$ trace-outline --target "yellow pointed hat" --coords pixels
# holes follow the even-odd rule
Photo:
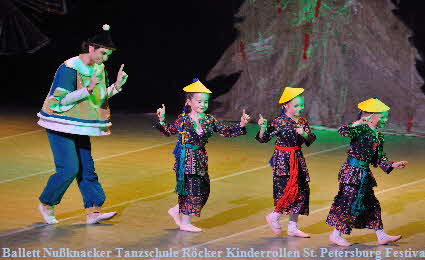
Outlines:
[[[300,88],[286,87],[283,92],[278,104],[285,103],[291,100],[305,91],[304,90],[303,88]]]
[[[363,111],[372,113],[376,112],[374,113],[384,112],[390,110],[390,108],[381,101],[375,97],[376,98],[371,98],[358,104],[358,108]]]
[[[209,89],[204,86],[199,80],[200,79],[194,78],[193,81],[193,83],[183,88],[184,91],[187,92],[204,93],[212,93]]]

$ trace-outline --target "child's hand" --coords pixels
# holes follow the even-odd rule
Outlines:
[[[295,130],[299,135],[303,136],[307,135],[302,126],[297,125],[296,127],[295,125]]]
[[[250,117],[249,115],[245,113],[245,109],[243,109],[243,112],[241,118],[240,125],[241,127],[245,127],[246,124],[250,121]]]
[[[373,115],[370,115],[366,117],[362,117],[358,120],[352,123],[354,126],[359,125],[368,125]]]
[[[401,169],[405,168],[405,167],[408,163],[408,161],[398,161],[400,162],[396,162],[392,164],[393,169],[394,168],[398,168]]]
[[[266,129],[268,125],[268,122],[265,118],[264,119],[260,113],[259,116],[258,124],[262,129]]]
[[[165,120],[165,106],[166,105],[162,104],[162,108],[158,108],[157,111],[157,115],[161,123],[162,122]]]

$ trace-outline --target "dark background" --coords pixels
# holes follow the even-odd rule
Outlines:
[[[2,97],[0,107],[21,106],[40,107],[48,91],[57,67],[68,58],[78,55],[82,41],[88,38],[105,23],[110,24],[112,37],[119,49],[114,53],[106,64],[109,74],[110,80],[115,81],[116,73],[121,63],[125,63],[125,70],[130,76],[123,92],[111,99],[111,109],[127,112],[152,112],[163,103],[172,111],[179,111],[183,103],[182,87],[191,83],[192,78],[197,77],[207,85],[214,93],[213,97],[222,94],[237,80],[237,75],[219,78],[206,83],[204,78],[238,35],[233,24],[244,18],[234,17],[244,0],[188,0],[180,1],[158,0],[154,1],[106,0],[68,0],[68,12],[65,16],[55,15],[44,16],[34,23],[52,40],[49,44],[33,54],[25,54],[0,56],[0,82]],[[411,41],[419,51],[422,57],[425,57],[425,0],[393,0],[399,8],[393,12],[413,30]],[[425,79],[425,65],[423,61],[417,61],[417,69]]]

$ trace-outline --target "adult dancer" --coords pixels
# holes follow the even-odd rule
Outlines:
[[[122,85],[127,81],[127,75],[123,70],[122,64],[115,82],[109,86],[107,75],[103,64],[116,48],[110,37],[109,25],[103,25],[103,30],[95,35],[82,45],[82,53],[78,56],[69,59],[62,63],[57,70],[50,90],[38,115],[39,119],[38,124],[46,129],[47,135],[54,158],[56,173],[51,175],[39,199],[41,203],[38,208],[47,224],[57,224],[58,220],[54,217],[54,207],[60,203],[65,192],[74,179],[76,179],[83,199],[87,215],[87,223],[92,224],[112,218],[117,212],[102,213],[101,209],[106,197],[95,170],[91,150],[90,136],[101,136],[110,134],[109,127],[111,125],[108,99],[122,90]]]

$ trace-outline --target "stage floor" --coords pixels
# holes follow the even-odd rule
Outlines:
[[[405,170],[394,170],[389,176],[378,169],[372,169],[378,183],[375,191],[381,203],[385,231],[390,234],[400,234],[404,237],[394,245],[378,246],[373,230],[354,230],[348,240],[355,243],[352,247],[344,248],[332,245],[327,238],[332,228],[325,224],[327,213],[338,188],[337,177],[338,171],[345,158],[349,139],[341,137],[334,130],[316,130],[317,140],[310,148],[303,148],[311,178],[310,216],[300,216],[299,225],[301,230],[311,234],[311,239],[292,238],[285,235],[276,237],[266,224],[264,216],[273,210],[272,191],[272,172],[267,163],[273,150],[273,142],[261,145],[254,138],[259,126],[255,124],[248,125],[248,135],[230,139],[214,135],[207,146],[210,176],[212,181],[210,198],[199,219],[193,217],[193,223],[205,230],[200,233],[190,233],[179,230],[167,213],[168,209],[176,204],[178,197],[172,192],[175,182],[172,151],[177,137],[165,137],[152,127],[150,119],[154,115],[138,114],[113,114],[112,136],[92,138],[93,155],[97,173],[107,195],[103,210],[119,212],[115,218],[102,224],[86,225],[81,196],[74,181],[61,202],[55,209],[60,225],[44,225],[37,209],[38,197],[54,167],[52,156],[44,130],[36,124],[35,109],[0,116],[0,200],[2,207],[0,215],[0,246],[3,259],[19,259],[7,256],[8,250],[19,250],[22,255],[24,249],[35,254],[40,250],[40,257],[47,252],[66,250],[89,252],[94,249],[112,252],[96,259],[130,259],[124,251],[173,250],[178,256],[167,259],[204,259],[205,250],[210,250],[207,259],[223,259],[227,256],[236,259],[245,259],[249,257],[238,257],[237,253],[266,251],[279,253],[279,256],[259,257],[253,259],[285,259],[293,255],[299,259],[309,259],[313,250],[320,259],[354,259],[362,253],[363,259],[402,259],[396,255],[405,250],[425,250],[425,137],[386,136],[385,150],[390,160],[408,160],[409,164]],[[89,259],[89,257],[78,258],[64,253],[63,257],[47,257],[43,259]],[[280,221],[286,235],[287,217],[283,216]],[[137,256],[131,259],[153,259],[150,255]],[[23,259],[38,259],[27,255]]]

